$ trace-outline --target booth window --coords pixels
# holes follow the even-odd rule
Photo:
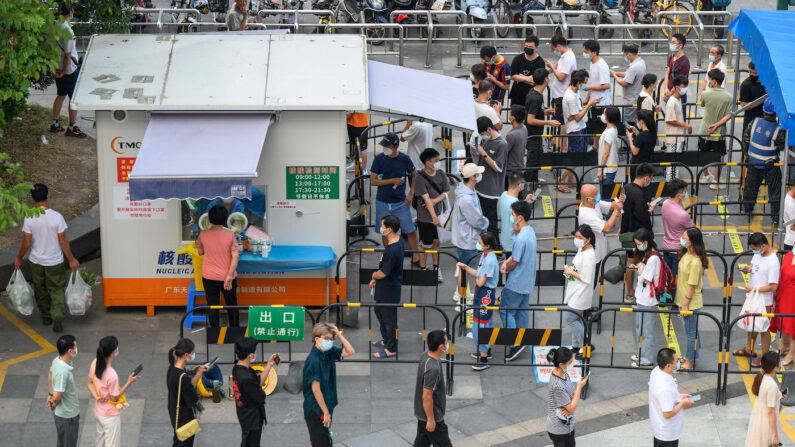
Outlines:
[[[267,233],[266,198],[266,187],[254,185],[252,189],[252,199],[240,199],[224,200],[218,197],[212,200],[204,199],[189,199],[181,201],[181,238],[184,243],[194,241],[198,237],[200,221],[212,206],[217,205],[225,206],[229,210],[229,214],[237,212],[244,214],[249,226],[253,226]]]

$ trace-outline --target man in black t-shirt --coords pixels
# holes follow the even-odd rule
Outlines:
[[[741,83],[739,97],[740,107],[744,107],[748,104],[765,95],[766,91],[764,87],[759,80],[757,71],[754,66],[753,62],[749,62],[748,68],[749,76]],[[755,118],[763,118],[762,102],[759,104],[744,111],[743,120],[743,134],[747,128],[753,122]],[[744,141],[744,150],[747,151],[747,142]]]
[[[263,388],[270,371],[276,364],[278,354],[273,354],[259,377],[257,377],[257,372],[251,368],[251,364],[256,358],[257,341],[248,337],[244,337],[237,340],[235,344],[235,353],[237,361],[232,370],[232,384],[236,406],[237,415],[242,431],[242,447],[259,447],[264,423],[267,423],[265,411],[265,405],[266,395]]]
[[[395,215],[387,215],[381,221],[381,234],[386,239],[387,243],[379,263],[379,268],[372,275],[369,287],[374,288],[374,299],[376,303],[396,304],[400,302],[403,272],[403,258],[404,254],[403,243],[400,236],[400,221]],[[384,348],[373,355],[376,358],[388,358],[396,356],[397,350],[397,340],[396,336],[397,322],[397,307],[375,307],[374,311],[379,323],[382,340],[372,344],[376,347]]]
[[[440,359],[448,349],[449,336],[443,330],[434,330],[428,333],[427,340],[428,350],[421,355],[418,366],[414,400],[414,411],[418,421],[416,437],[413,446],[453,447],[449,437],[448,428],[444,420],[446,408],[446,399],[444,375]]]
[[[659,202],[649,206],[646,199],[646,195],[644,191],[651,183],[653,175],[653,169],[647,162],[637,166],[634,180],[623,188],[625,196],[619,236],[623,248],[630,250],[633,255],[633,264],[639,263],[642,258],[642,252],[635,250],[636,245],[633,239],[635,231],[641,228],[652,230],[651,215]],[[634,270],[628,269],[626,275],[627,294],[624,302],[633,302],[635,289],[634,276]]]
[[[525,106],[527,116],[526,120],[528,139],[526,148],[527,150],[526,167],[536,167],[540,166],[540,157],[543,151],[541,134],[542,136],[545,126],[558,127],[562,124],[556,120],[547,120],[546,117],[554,112],[552,108],[544,109],[544,98],[543,94],[548,84],[548,78],[549,72],[544,68],[538,68],[533,73],[534,86],[528,93],[526,97]],[[528,172],[525,178],[528,182],[538,182],[538,170],[533,170]]]
[[[531,35],[526,38],[524,43],[523,52],[514,57],[511,63],[510,69],[512,85],[509,95],[512,104],[524,105],[526,101],[526,96],[535,84],[532,76],[536,69],[541,68],[545,68],[545,63],[543,59],[537,52],[539,44],[538,36]]]

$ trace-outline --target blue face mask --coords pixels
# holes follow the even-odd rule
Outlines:
[[[516,223],[515,218],[511,214],[510,221],[511,225],[516,225]]]
[[[319,348],[321,351],[325,352],[329,350],[333,347],[333,341],[326,339],[322,339]]]
[[[637,249],[640,251],[646,251],[646,247],[641,246],[643,245],[636,244]]]
[[[594,203],[597,204],[601,201],[601,195],[599,192],[594,200]]]
[[[678,360],[676,368],[677,371],[681,369],[681,360]]]
[[[194,351],[191,355],[190,360],[191,362],[194,361],[196,357],[196,353]]]
[[[680,237],[680,244],[683,248],[687,248],[687,244],[683,237]]]
[[[495,63],[492,61],[486,61],[485,63],[488,65],[492,65]]]
[[[587,60],[590,60],[591,58],[591,56],[590,55],[586,53],[582,53],[582,57]]]
[[[752,250],[753,254],[756,255],[761,255],[762,253],[762,251],[760,250]]]
[[[674,44],[669,44],[669,49],[671,53],[673,53],[677,51],[677,46]]]
[[[714,62],[716,60],[716,56],[710,55],[708,55],[709,62]]]
[[[680,90],[680,94],[682,95],[686,95],[688,90],[688,87],[682,87]]]
[[[553,54],[558,57],[562,56],[561,55],[561,52],[556,50],[552,52],[554,53]]]
[[[624,56],[624,59],[626,63],[631,63],[630,59],[626,56]]]
[[[481,243],[476,243],[476,250],[479,251],[483,251],[483,247],[479,244]]]
[[[583,84],[581,86],[580,84],[579,90],[581,91],[585,91],[586,86],[587,85]]]

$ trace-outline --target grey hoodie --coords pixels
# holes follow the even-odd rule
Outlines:
[[[479,201],[474,190],[469,188],[462,182],[457,185],[455,192],[455,204],[452,213],[452,244],[458,248],[471,250],[475,250],[479,234],[487,229],[489,222],[488,218],[483,215]]]

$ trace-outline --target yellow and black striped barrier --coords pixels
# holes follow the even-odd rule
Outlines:
[[[535,346],[560,346],[562,338],[562,329],[508,328],[480,328],[478,331],[478,344],[482,344],[506,346],[520,346],[524,345]]]

